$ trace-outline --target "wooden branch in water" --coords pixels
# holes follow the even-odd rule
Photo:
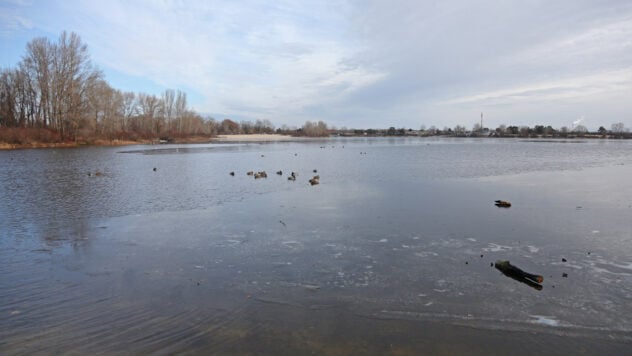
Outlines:
[[[501,260],[497,260],[494,266],[505,275],[513,279],[526,284],[540,291],[542,288],[543,277],[540,275],[532,274],[524,271],[517,267],[512,265],[509,261]]]

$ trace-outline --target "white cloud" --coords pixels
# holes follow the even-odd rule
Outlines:
[[[13,0],[3,2],[0,6],[0,36],[4,37],[8,37],[19,31],[27,30],[33,27],[32,21],[22,14],[22,10],[30,3],[26,1]]]
[[[208,112],[233,112],[238,115],[258,116],[263,114],[290,117],[304,114],[304,108],[313,105],[322,105],[342,97],[381,78],[382,74],[360,66],[351,67],[345,64],[346,59],[354,56],[361,48],[345,41],[340,32],[345,25],[343,17],[335,14],[330,7],[340,6],[337,10],[344,12],[345,4],[330,5],[298,6],[293,3],[280,3],[275,6],[254,2],[247,5],[222,2],[194,4],[171,2],[145,3],[122,1],[113,1],[105,3],[72,4],[65,7],[79,7],[84,20],[79,32],[90,43],[93,56],[105,65],[134,76],[147,77],[166,87],[188,87],[208,98],[195,109]],[[102,27],[112,29],[103,32]]]
[[[420,126],[419,118],[431,116],[451,125],[483,108],[518,119],[531,115],[541,115],[541,119],[555,125],[558,116],[577,116],[575,110],[595,111],[600,104],[609,120],[625,121],[624,113],[632,109],[631,101],[623,99],[630,90],[630,70],[632,62],[632,3],[626,0],[607,0],[600,2],[570,0],[521,2],[488,0],[474,2],[455,0],[428,2],[414,0],[320,1],[176,1],[114,0],[106,2],[69,1],[49,3],[48,13],[26,19],[56,35],[62,30],[75,31],[88,43],[93,60],[106,69],[155,83],[160,87],[182,89],[190,93],[191,103],[197,111],[255,119],[268,118],[280,123],[299,124],[306,119],[322,119],[340,126]]]
[[[443,104],[468,104],[485,105],[494,104],[505,105],[523,101],[529,101],[534,102],[588,98],[592,96],[607,93],[628,92],[632,91],[632,68],[610,71],[602,73],[592,74],[576,77],[534,83],[485,92],[454,98],[443,102]]]

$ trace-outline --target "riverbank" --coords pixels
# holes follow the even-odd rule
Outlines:
[[[277,134],[238,134],[236,135],[219,135],[211,139],[212,142],[220,142],[224,143],[233,142],[265,142],[284,141],[297,140],[298,138],[293,136]]]
[[[90,146],[119,146],[143,144],[151,144],[151,141],[147,140],[138,141],[124,140],[97,140],[91,143],[81,142],[34,142],[15,144],[0,142],[0,150],[26,149],[35,148],[72,148]]]
[[[286,135],[280,134],[235,134],[233,135],[219,135],[214,137],[204,136],[196,136],[176,138],[165,140],[154,139],[120,140],[116,139],[112,140],[103,139],[89,140],[65,141],[67,142],[54,141],[25,140],[21,142],[17,143],[0,142],[0,150],[26,149],[35,148],[70,148],[94,146],[117,146],[136,145],[173,144],[197,144],[220,143],[251,143],[280,142],[299,141],[308,139],[311,137]],[[502,138],[554,142],[569,142],[575,140],[594,139],[617,140],[622,138],[608,137],[567,137],[563,138],[559,137],[494,137],[488,136],[478,138],[485,139],[497,139]],[[438,136],[391,136],[395,138],[470,138],[472,137]],[[343,136],[347,138],[360,137],[372,137],[376,138],[385,136]]]
[[[219,135],[215,137],[203,136],[195,136],[175,138],[166,142],[158,139],[118,140],[119,139],[109,140],[105,139],[68,141],[64,142],[53,142],[34,140],[23,140],[17,143],[0,142],[0,150],[26,149],[35,148],[71,148],[91,146],[114,146],[137,145],[147,145],[164,143],[181,144],[223,143],[268,142],[287,141],[301,139],[289,135],[273,134],[238,134],[236,135]]]

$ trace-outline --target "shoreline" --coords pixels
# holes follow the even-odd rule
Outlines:
[[[238,142],[236,143],[249,142],[267,142],[288,141],[302,139],[301,137],[296,137],[288,135],[276,134],[237,134],[233,135],[219,135],[210,139],[210,143],[218,142],[225,143]]]
[[[89,143],[85,141],[67,142],[39,142],[35,141],[24,144],[13,144],[4,142],[0,142],[0,150],[38,149],[39,148],[68,148],[91,147],[110,147],[136,145],[156,145],[163,144],[155,140],[142,139],[140,140],[111,140],[99,139]],[[277,134],[238,134],[234,135],[220,135],[213,137],[201,136],[197,136],[182,138],[177,138],[166,144],[198,144],[221,143],[244,143],[267,142],[275,142],[296,140],[303,138]]]
[[[415,138],[431,138],[435,137],[444,138],[455,138],[504,139],[515,139],[545,141],[562,141],[566,142],[576,140],[614,140],[618,141],[622,138],[569,137],[565,138],[559,137],[466,137],[444,136],[338,136],[316,137],[295,136],[280,134],[233,134],[229,135],[205,136],[197,136],[181,138],[177,138],[172,141],[164,143],[160,142],[156,139],[123,140],[113,139],[115,140],[99,139],[89,142],[85,141],[65,142],[41,142],[35,141],[23,144],[15,144],[4,142],[0,142],[0,151],[7,150],[50,148],[68,148],[91,147],[108,147],[140,145],[181,144],[246,143],[266,143],[279,142],[302,141],[312,139],[326,139],[334,137],[352,138],[357,137],[367,138],[372,137]]]

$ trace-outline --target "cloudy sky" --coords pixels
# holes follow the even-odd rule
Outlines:
[[[484,112],[485,126],[550,124],[558,128],[580,119],[590,130],[620,122],[632,127],[632,0],[480,1],[367,0],[235,1],[137,0],[77,1],[0,0],[0,67],[16,66],[28,41],[41,35],[55,40],[63,30],[77,32],[88,46],[93,62],[101,68],[111,85],[122,90],[158,94],[168,87],[187,92],[191,106],[200,113],[239,120],[269,119],[277,125],[300,126],[305,120],[322,120],[337,127],[359,128],[378,127],[452,127],[458,124],[472,127]]]

